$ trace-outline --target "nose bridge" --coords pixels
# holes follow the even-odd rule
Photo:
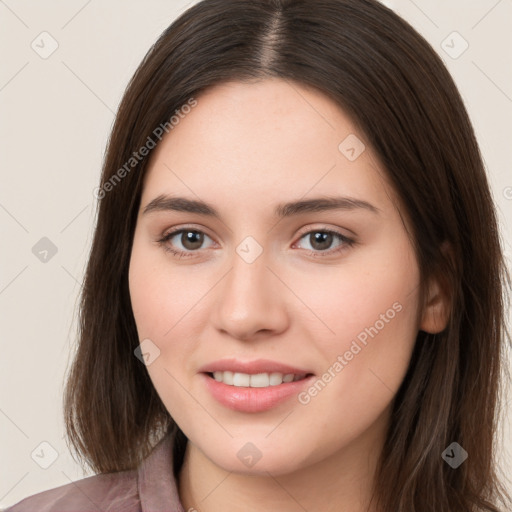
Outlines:
[[[216,297],[215,312],[214,318],[218,329],[228,332],[233,336],[243,340],[249,338],[259,331],[279,331],[285,328],[287,321],[287,314],[283,296],[277,279],[266,266],[270,264],[267,253],[263,250],[256,254],[254,246],[249,242],[240,244],[230,261],[230,270],[225,277]]]

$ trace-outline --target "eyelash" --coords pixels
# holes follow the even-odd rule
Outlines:
[[[302,240],[304,237],[313,233],[321,233],[333,235],[341,240],[342,244],[336,248],[322,251],[318,251],[306,250],[310,256],[317,257],[324,257],[331,256],[355,245],[356,241],[332,229],[314,229],[301,234],[299,240]],[[185,258],[194,256],[200,250],[190,251],[182,251],[174,249],[166,243],[175,236],[184,232],[193,232],[208,235],[200,230],[193,228],[181,228],[170,232],[163,236],[157,243],[164,247],[164,251],[171,253],[176,257]]]

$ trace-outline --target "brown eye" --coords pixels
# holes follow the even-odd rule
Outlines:
[[[195,256],[195,253],[199,253],[201,249],[205,249],[209,247],[208,245],[204,246],[206,239],[210,240],[210,247],[214,244],[212,239],[207,235],[199,230],[183,228],[168,233],[161,239],[157,242],[162,245],[165,250],[181,257]]]
[[[314,230],[303,234],[300,240],[304,240],[310,245],[303,248],[309,251],[312,255],[317,256],[330,255],[339,251],[342,251],[354,245],[355,241],[333,230],[323,229],[325,230]]]

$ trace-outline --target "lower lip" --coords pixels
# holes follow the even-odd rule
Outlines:
[[[235,411],[253,413],[267,411],[285,402],[295,395],[296,397],[304,387],[308,385],[311,380],[314,376],[309,376],[301,380],[263,388],[239,387],[224,384],[215,380],[207,374],[201,374],[205,381],[206,386],[215,399],[224,406]]]

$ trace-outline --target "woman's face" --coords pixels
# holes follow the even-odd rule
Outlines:
[[[228,471],[285,474],[333,457],[375,452],[382,441],[388,424],[391,402],[406,373],[418,329],[429,322],[418,313],[419,268],[391,189],[369,148],[362,145],[363,136],[335,103],[317,91],[276,79],[251,84],[231,83],[212,88],[202,95],[154,150],[145,180],[132,250],[129,278],[132,305],[139,336],[151,380],[169,412],[197,450],[215,464]]]

